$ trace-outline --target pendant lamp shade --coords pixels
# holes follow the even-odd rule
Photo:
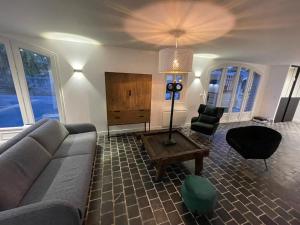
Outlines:
[[[183,73],[187,73],[192,71],[193,56],[193,52],[191,49],[177,48],[167,48],[165,49],[161,49],[159,52],[159,72],[162,73],[174,74]]]

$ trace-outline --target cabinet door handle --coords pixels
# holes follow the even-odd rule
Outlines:
[[[118,117],[113,117],[116,119],[120,119],[120,117],[116,116]]]
[[[112,111],[115,112],[120,112],[120,110],[114,110],[116,111]]]
[[[142,116],[138,116],[141,118],[145,117],[141,115]]]
[[[131,95],[131,91],[130,89],[128,93],[129,95],[130,97]]]

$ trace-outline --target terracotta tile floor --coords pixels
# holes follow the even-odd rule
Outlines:
[[[241,123],[221,124],[212,142],[208,141],[206,137],[194,132],[190,132],[189,128],[183,128],[182,130],[200,144],[204,144],[210,147],[210,157],[205,159],[203,175],[209,179],[218,190],[218,202],[214,214],[203,216],[193,215],[185,208],[180,195],[180,187],[186,176],[195,170],[192,161],[183,164],[168,166],[166,175],[161,182],[153,182],[155,172],[145,151],[140,150],[140,141],[132,134],[125,134],[114,137],[100,136],[99,141],[100,148],[97,152],[94,167],[93,178],[87,211],[86,224],[91,225],[105,224],[127,225],[142,224],[146,225],[159,224],[254,224],[300,224],[300,195],[300,124],[294,123],[281,123],[270,126],[282,133],[283,137],[282,143],[275,154],[268,161],[269,170],[265,171],[263,160],[246,160],[233,150],[228,152],[229,147],[226,142],[225,137],[227,130],[233,127],[254,124],[251,122]]]

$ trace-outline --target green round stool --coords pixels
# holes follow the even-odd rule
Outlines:
[[[187,176],[181,188],[181,194],[185,204],[189,210],[193,213],[195,213],[204,214],[213,212],[216,202],[216,198],[217,194],[216,190],[209,180],[206,178],[199,176],[190,175],[188,176]]]

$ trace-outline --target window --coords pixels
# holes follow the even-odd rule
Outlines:
[[[173,83],[175,79],[177,83],[178,81],[179,83],[183,82],[183,77],[184,79],[183,75],[175,75],[167,74],[165,77],[165,82],[166,80],[165,85],[166,83],[165,87],[166,86],[168,85],[166,84]],[[171,100],[172,98],[172,92],[171,92],[166,89],[165,98],[165,100]],[[175,95],[174,99],[176,100],[180,100],[181,98],[181,94],[183,93],[179,92],[176,92]]]
[[[217,105],[217,101],[220,87],[221,78],[223,71],[222,67],[221,69],[217,69],[212,71],[211,73],[209,85],[208,90],[207,101],[207,105],[215,106]]]
[[[23,126],[25,124],[30,124],[43,118],[61,119],[61,103],[59,98],[60,94],[55,88],[58,83],[53,74],[56,72],[55,63],[55,56],[51,53],[33,47],[23,48],[22,44],[15,43],[14,41],[10,42],[8,40],[0,38],[0,128],[19,127]]]
[[[232,110],[234,112],[240,112],[241,110],[242,105],[246,88],[247,87],[247,83],[249,76],[249,74],[250,70],[245,68],[241,68],[239,79],[236,91],[234,103]]]
[[[261,77],[257,72],[248,68],[244,66],[237,66],[227,65],[222,67],[218,67],[212,70],[210,74],[210,80],[208,85],[207,104],[208,105],[223,107],[225,108],[224,113],[231,113],[232,117],[229,118],[239,118],[239,116],[235,117],[239,113],[247,112],[252,112],[260,81]],[[248,118],[250,114],[242,118]]]
[[[0,128],[9,127],[14,127],[23,126],[23,121],[18,100],[11,71],[6,51],[6,48],[4,44],[0,43]]]
[[[229,110],[230,105],[232,97],[234,86],[235,76],[236,78],[238,67],[229,66],[227,69],[225,82],[224,83],[223,93],[222,94],[221,107],[225,107],[224,112],[228,112]]]
[[[249,95],[246,106],[245,111],[250,112],[248,111],[252,111],[254,105],[255,99],[257,92],[260,80],[260,76],[261,77],[258,73],[254,72],[253,76],[253,80],[251,86],[251,88],[249,92]]]
[[[53,79],[51,69],[51,61],[49,57],[24,49],[20,49],[21,56],[24,70],[32,108],[35,120],[36,121],[45,118],[59,119],[58,109],[56,99]]]

